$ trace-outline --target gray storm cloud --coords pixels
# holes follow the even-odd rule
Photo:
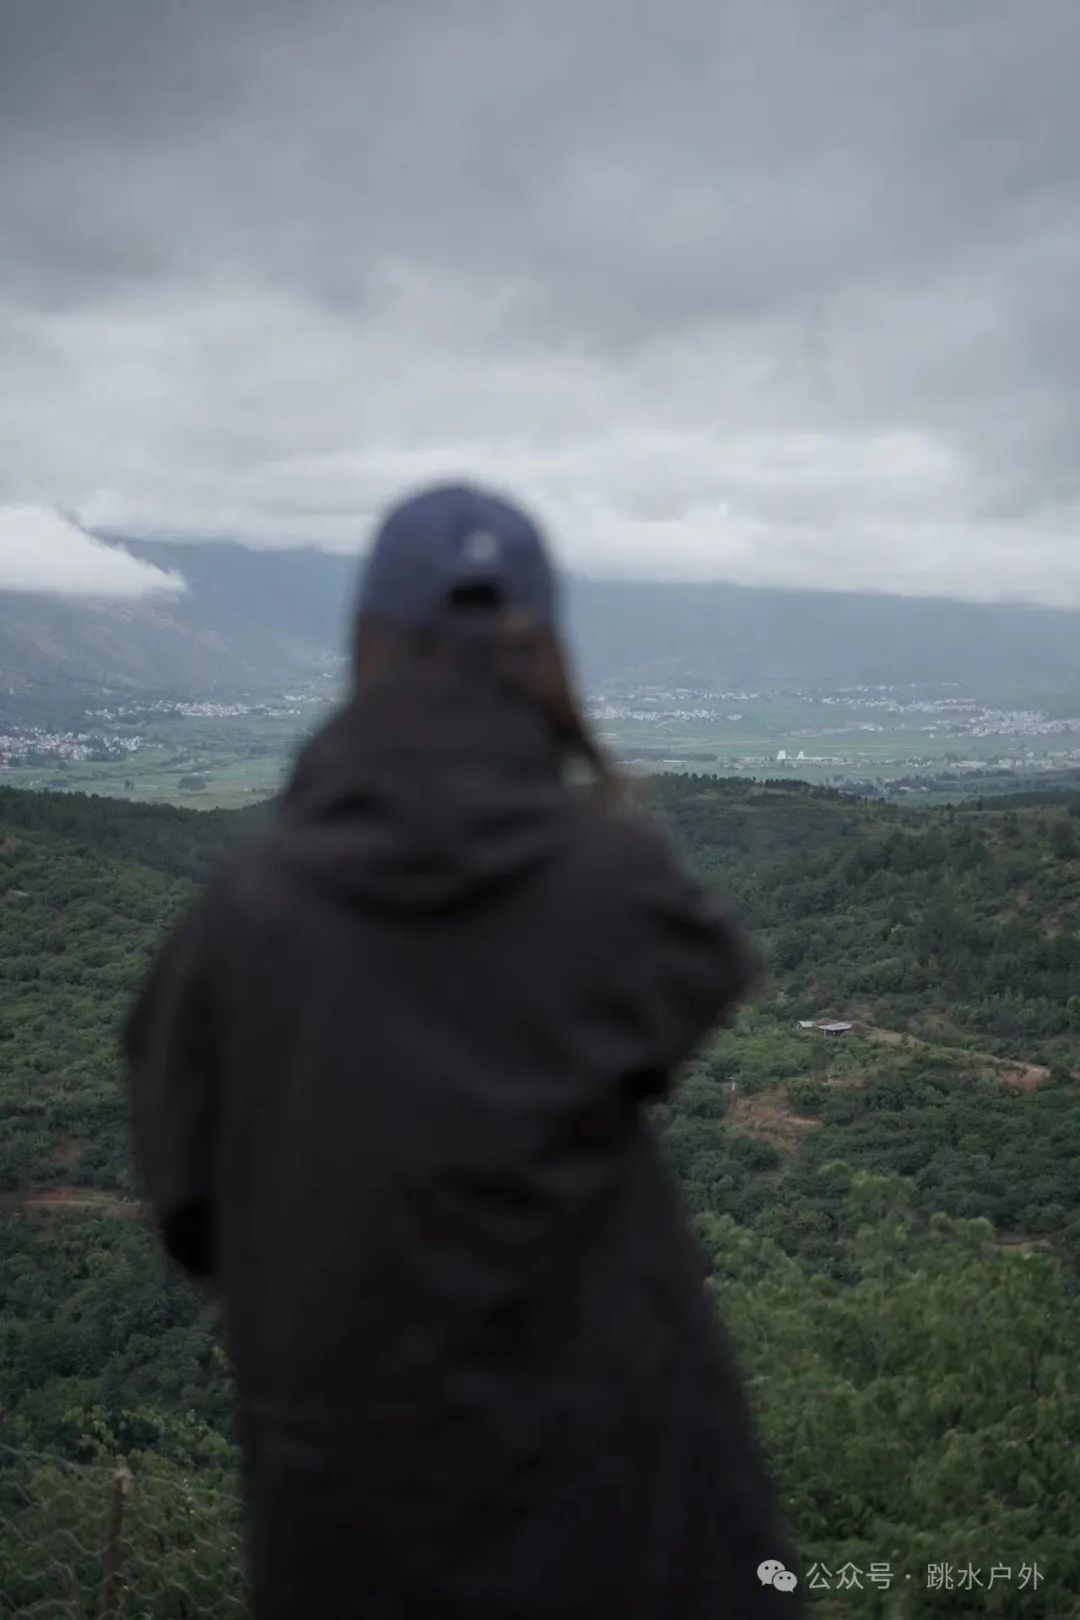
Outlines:
[[[551,525],[565,560],[582,570],[1080,602],[1080,331],[1072,312],[1080,256],[1075,63],[1080,57],[1080,10],[1068,0],[1008,0],[688,1],[668,11],[644,0],[524,0],[498,9],[482,0],[192,4],[141,0],[8,0],[0,14],[0,444],[0,502],[73,511],[86,528],[355,547],[374,511],[407,484],[447,474],[480,476],[529,499]]]

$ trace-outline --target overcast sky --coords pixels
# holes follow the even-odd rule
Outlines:
[[[419,480],[470,474],[525,497],[548,523],[563,560],[584,571],[1080,602],[1080,5],[1072,0],[532,0],[4,0],[0,7],[0,571],[0,585],[140,591],[153,573],[102,558],[82,529],[358,547],[378,507]]]

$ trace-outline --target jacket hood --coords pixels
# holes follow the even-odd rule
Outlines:
[[[410,671],[350,701],[302,751],[279,809],[278,845],[287,863],[307,880],[339,895],[386,907],[430,909],[456,904],[524,874],[546,861],[560,841],[570,800],[563,778],[562,753],[553,729],[541,710],[482,671],[444,669]]]

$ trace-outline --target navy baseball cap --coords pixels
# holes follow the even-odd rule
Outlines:
[[[500,610],[521,613],[540,626],[554,628],[558,619],[559,585],[541,531],[523,512],[502,499],[467,486],[446,486],[425,491],[395,507],[379,526],[362,577],[357,611],[363,616],[402,630],[420,630],[471,618],[454,613],[455,600],[490,602]]]

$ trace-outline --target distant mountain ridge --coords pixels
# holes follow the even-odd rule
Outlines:
[[[1080,611],[938,599],[711,584],[578,581],[572,591],[574,618],[588,666],[603,676],[633,670],[643,679],[687,672],[715,686],[804,686],[956,684],[984,692],[1029,693],[1034,696],[1080,691]]]
[[[706,584],[573,579],[569,583],[569,618],[582,675],[590,685],[616,680],[737,688],[744,687],[939,684],[1040,699],[1080,692],[1080,612],[1024,606]],[[344,651],[358,559],[314,550],[256,551],[232,542],[181,543],[123,539],[132,554],[181,573],[189,585],[185,594],[103,603],[0,591],[0,691],[10,702],[91,689],[112,694],[207,694],[280,688]]]
[[[64,599],[17,592],[0,592],[0,691],[10,699],[60,699],[73,690],[91,689],[113,695],[208,695],[247,690],[275,689],[323,664],[341,648],[356,562],[317,551],[255,552],[235,543],[177,544],[124,539],[130,553],[182,574],[189,588],[181,595],[154,595],[135,600]]]

